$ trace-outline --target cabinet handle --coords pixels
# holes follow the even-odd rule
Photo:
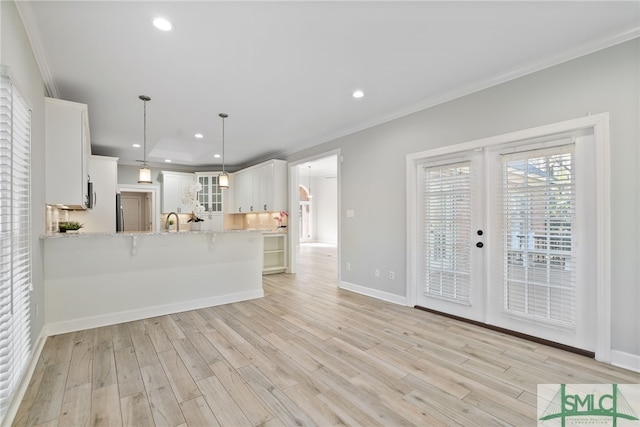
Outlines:
[[[242,207],[239,207],[238,210],[241,214],[242,211]]]
[[[254,209],[253,208],[253,204],[250,208],[250,210],[252,213]]]
[[[265,203],[264,208],[264,209],[262,210],[267,211],[267,206]]]

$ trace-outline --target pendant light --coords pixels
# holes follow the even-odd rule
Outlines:
[[[224,189],[228,189],[230,184],[229,177],[225,170],[225,131],[224,133],[225,120],[229,115],[225,113],[219,113],[219,115],[222,119],[222,171],[218,177],[218,186]]]
[[[142,164],[139,170],[139,178],[138,183],[145,184],[152,184],[151,177],[151,170],[147,164],[146,159],[146,104],[151,98],[145,95],[140,95],[139,97],[144,103],[144,122],[143,155],[143,159]]]

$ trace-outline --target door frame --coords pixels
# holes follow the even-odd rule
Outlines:
[[[595,158],[596,244],[596,332],[595,359],[607,363],[611,363],[611,271],[610,202],[610,166],[609,113],[601,113],[561,122],[527,129],[411,154],[406,156],[406,219],[407,223],[406,246],[407,255],[406,268],[407,286],[406,290],[407,305],[412,307],[416,305],[419,286],[416,272],[419,265],[419,245],[417,240],[418,218],[416,214],[417,202],[417,169],[425,158],[447,155],[459,152],[493,147],[511,142],[542,137],[561,133],[586,129],[593,129]]]
[[[156,196],[157,188],[155,188],[143,185],[127,184],[125,185],[119,185],[118,192],[127,192],[146,193],[150,194],[150,205],[148,206],[151,223],[151,229],[154,233],[159,231],[159,218],[155,218],[160,209],[157,205],[158,200]]]
[[[337,287],[341,282],[341,181],[341,169],[342,157],[340,149],[335,149],[312,156],[293,161],[288,163],[289,169],[288,179],[289,183],[289,208],[288,231],[288,273],[295,273],[297,264],[297,251],[296,249],[299,244],[300,236],[298,208],[299,210],[299,187],[301,183],[298,171],[298,166],[302,164],[322,159],[327,157],[336,156],[337,202]]]

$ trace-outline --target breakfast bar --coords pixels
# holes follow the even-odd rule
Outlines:
[[[205,231],[132,233],[81,233],[77,234],[59,233],[42,236],[41,241],[44,253],[45,317],[48,335],[57,334],[195,309],[263,297],[262,280],[263,240],[261,231],[238,230],[221,232]]]

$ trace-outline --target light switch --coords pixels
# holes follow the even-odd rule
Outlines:
[[[351,218],[355,217],[355,214],[353,209],[347,209],[346,212],[346,216],[347,218]]]

